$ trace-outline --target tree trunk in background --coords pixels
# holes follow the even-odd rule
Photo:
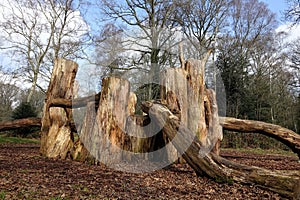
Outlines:
[[[229,183],[233,181],[248,184],[254,184],[268,189],[288,197],[297,199],[300,195],[299,187],[300,187],[300,171],[284,171],[268,170],[260,168],[238,164],[222,158],[211,152],[207,154],[202,154],[204,148],[206,148],[200,140],[187,128],[182,125],[179,118],[175,115],[163,105],[149,102],[145,102],[143,105],[143,110],[156,118],[156,121],[160,123],[160,126],[164,126],[164,132],[179,152],[183,153],[183,157],[190,166],[199,174],[207,176],[219,182],[227,182]],[[183,147],[189,146],[187,150]]]
[[[78,65],[74,62],[67,60],[61,59],[57,59],[55,62],[49,86],[47,91],[46,98],[42,120],[41,137],[41,146],[40,150],[42,154],[47,157],[57,157],[65,159],[73,146],[73,135],[71,129],[71,118],[72,110],[69,108],[54,107],[50,107],[50,102],[54,99],[61,98],[71,100],[73,93],[73,85],[76,74],[77,73]]]

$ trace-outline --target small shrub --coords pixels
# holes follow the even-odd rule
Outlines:
[[[37,114],[34,107],[29,103],[27,102],[22,102],[19,106],[14,109],[12,113],[12,119],[17,120],[15,119],[20,119],[33,117],[37,117]],[[18,136],[25,137],[34,132],[38,130],[37,128],[32,128],[28,127],[30,128],[23,128],[17,129],[17,130],[13,132],[13,136]]]
[[[14,119],[20,119],[32,117],[37,117],[37,114],[34,108],[30,103],[26,102],[22,102],[20,105],[13,110],[12,117]]]

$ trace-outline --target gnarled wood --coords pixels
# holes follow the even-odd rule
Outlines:
[[[233,118],[225,117],[221,117],[220,119],[220,123],[223,128],[227,130],[240,132],[259,133],[273,138],[283,143],[289,147],[291,148],[291,150],[297,154],[300,159],[300,135],[290,130],[277,125],[272,124],[259,121],[249,120],[244,120]]]
[[[81,140],[84,145],[90,152],[95,158],[101,162],[108,164],[114,164],[119,162],[122,158],[122,148],[124,144],[124,132],[126,125],[126,119],[128,115],[129,82],[126,80],[114,77],[107,77],[102,80],[102,89],[100,98],[99,103],[99,107],[96,111],[94,105],[88,106],[88,111],[86,116],[85,123],[80,134]]]
[[[161,100],[172,112],[174,114],[179,117],[181,123],[194,133],[195,133],[204,146],[205,146],[209,149],[213,148],[216,153],[218,154],[220,142],[223,137],[223,133],[219,123],[217,103],[214,91],[205,89],[204,78],[204,73],[205,59],[201,61],[192,59],[188,59],[183,68],[173,68],[163,71],[160,76],[161,78]],[[167,151],[170,158],[178,156],[176,149],[169,144]]]
[[[55,62],[49,86],[47,91],[42,120],[41,137],[41,146],[40,150],[42,154],[47,157],[59,157],[63,159],[66,158],[73,146],[73,138],[71,124],[72,119],[71,118],[72,113],[70,108],[52,107],[50,106],[51,100],[60,98],[70,100],[73,98],[73,85],[78,67],[77,63],[67,60],[61,59],[57,59]]]
[[[41,125],[41,118],[26,118],[22,119],[19,119],[11,121],[8,121],[0,122],[0,131],[4,131],[17,129],[27,127],[40,127]]]
[[[155,118],[160,125],[164,127],[164,132],[178,151],[183,153],[183,157],[192,168],[199,174],[205,175],[219,181],[234,181],[247,184],[255,184],[291,198],[300,196],[298,188],[300,187],[300,171],[282,171],[268,170],[256,167],[247,166],[235,163],[220,157],[212,152],[205,154],[201,154],[206,147],[202,145],[201,141],[195,136],[195,134],[181,124],[179,118],[164,106],[159,104],[154,104],[150,102],[146,102],[142,104],[144,112],[148,112]],[[186,151],[183,147],[187,145],[190,145]]]

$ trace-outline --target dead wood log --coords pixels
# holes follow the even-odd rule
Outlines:
[[[300,159],[300,135],[286,128],[281,127],[281,126],[263,122],[259,121],[249,120],[244,120],[233,118],[225,117],[221,117],[220,119],[220,123],[223,128],[227,130],[240,132],[259,133],[275,139],[279,141],[288,146],[291,150],[297,154]]]
[[[57,98],[50,100],[49,101],[49,107],[54,107],[71,108],[75,108],[86,107],[89,101],[90,102],[95,102],[96,105],[99,101],[101,93],[98,93],[98,94],[86,97],[78,98],[72,100],[63,98]]]
[[[86,113],[80,135],[80,140],[90,153],[95,157],[97,161],[113,166],[117,165],[125,159],[128,161],[145,160],[154,159],[161,160],[157,157],[153,158],[147,154],[160,148],[165,144],[159,146],[157,137],[162,137],[162,133],[152,136],[151,133],[160,131],[160,130],[155,123],[150,123],[150,119],[149,116],[139,116],[134,114],[136,99],[135,94],[130,92],[130,84],[127,80],[114,77],[107,77],[102,80],[102,89],[98,107],[95,111],[95,102],[88,102]]]
[[[159,124],[159,125],[164,127],[164,132],[178,151],[183,153],[183,157],[192,168],[199,174],[207,176],[217,181],[229,182],[234,181],[246,184],[254,184],[288,197],[297,199],[300,195],[300,171],[285,171],[269,170],[256,167],[238,164],[225,159],[211,152],[206,154],[202,154],[203,150],[201,149],[205,148],[193,132],[184,126],[182,124],[177,116],[176,116],[163,105],[150,102],[144,102],[142,106],[144,112],[147,112],[153,116]],[[186,149],[184,147],[188,145],[190,146]]]
[[[41,118],[25,118],[23,119],[19,119],[11,121],[8,121],[0,122],[0,131],[4,131],[17,129],[21,128],[30,127],[40,127],[41,125]]]

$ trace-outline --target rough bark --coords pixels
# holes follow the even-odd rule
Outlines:
[[[192,59],[188,60],[182,68],[174,68],[166,70],[161,73],[161,97],[162,101],[181,121],[181,123],[195,133],[204,146],[206,146],[208,150],[213,148],[216,153],[218,153],[220,141],[223,139],[222,130],[219,124],[218,114],[218,110],[214,91],[205,89],[204,78],[204,68],[206,61],[205,59],[201,61]],[[167,151],[170,158],[177,156],[179,155],[175,148],[169,145]],[[166,138],[166,142],[168,142]]]
[[[95,107],[91,105],[89,107],[81,134],[81,140],[85,146],[95,158],[101,162],[108,164],[114,164],[120,162],[122,155],[122,149],[124,145],[124,134],[126,119],[128,115],[128,104],[129,90],[130,86],[128,81],[123,79],[113,77],[109,77],[102,80],[102,89],[100,98],[99,103],[99,107],[96,112],[90,109],[95,109]]]
[[[177,116],[178,116],[182,123],[186,125],[188,124],[188,94],[187,87],[188,89],[187,76],[187,72],[182,68],[172,68],[161,72],[160,79],[161,91],[161,99],[164,104]],[[180,157],[180,155],[176,149],[173,145],[167,145],[166,149],[168,156],[168,160],[170,161]],[[163,134],[164,139],[165,143],[169,142],[168,138]],[[178,162],[183,162],[183,160],[179,158]]]
[[[290,130],[277,125],[267,123],[259,121],[248,120],[244,120],[233,118],[225,117],[221,117],[220,119],[220,123],[223,128],[227,130],[240,132],[259,133],[275,139],[283,143],[288,146],[291,150],[297,154],[300,159],[300,135]]]
[[[87,109],[86,114],[80,135],[80,140],[90,153],[99,161],[112,166],[116,166],[125,160],[127,161],[138,162],[138,160],[159,160],[162,158],[153,158],[146,153],[154,151],[164,146],[158,137],[162,137],[161,129],[154,123],[150,123],[150,119],[149,116],[143,116],[135,115],[136,97],[134,93],[130,93],[129,81],[115,77],[109,77],[102,80],[102,89],[100,98],[97,107],[94,102],[89,102],[87,105]],[[156,135],[151,135],[154,131]]]
[[[167,136],[172,142],[175,147],[179,152],[183,153],[183,157],[192,168],[199,174],[207,176],[217,181],[229,182],[234,181],[247,184],[255,184],[262,187],[270,189],[270,190],[286,196],[290,198],[296,198],[300,196],[298,188],[300,187],[300,171],[280,171],[268,170],[256,167],[241,165],[222,158],[211,152],[207,154],[202,154],[202,148],[206,148],[196,136],[195,138],[195,134],[181,124],[180,119],[164,106],[159,104],[154,104],[150,102],[146,102],[142,104],[144,112],[148,112],[164,127],[164,131]],[[182,148],[189,145],[188,149]]]
[[[65,159],[73,146],[73,137],[71,125],[71,112],[71,108],[51,107],[50,104],[53,99],[57,99],[61,98],[64,99],[71,100],[73,96],[73,85],[76,74],[78,67],[77,63],[67,60],[61,59],[57,59],[55,62],[49,86],[47,91],[42,120],[41,137],[41,146],[40,148],[41,154],[47,157],[57,157]]]
[[[206,89],[206,94],[204,102],[205,108],[205,119],[207,127],[208,132],[207,137],[206,147],[210,147],[215,154],[219,155],[220,151],[220,144],[223,138],[223,131],[219,121],[218,108],[217,104],[216,95],[214,91],[209,89]]]
[[[17,129],[27,127],[40,127],[41,125],[41,118],[26,118],[22,119],[19,119],[11,121],[8,121],[0,122],[0,131],[4,131]]]
[[[204,75],[205,73],[204,69],[205,69],[206,60],[199,60],[191,59],[186,62],[185,66],[185,70],[187,73],[187,100],[188,98],[187,113],[188,117],[187,126],[192,132],[196,134],[196,135],[203,144],[206,143],[207,131],[205,120],[205,109],[204,105],[205,91],[205,79]]]

